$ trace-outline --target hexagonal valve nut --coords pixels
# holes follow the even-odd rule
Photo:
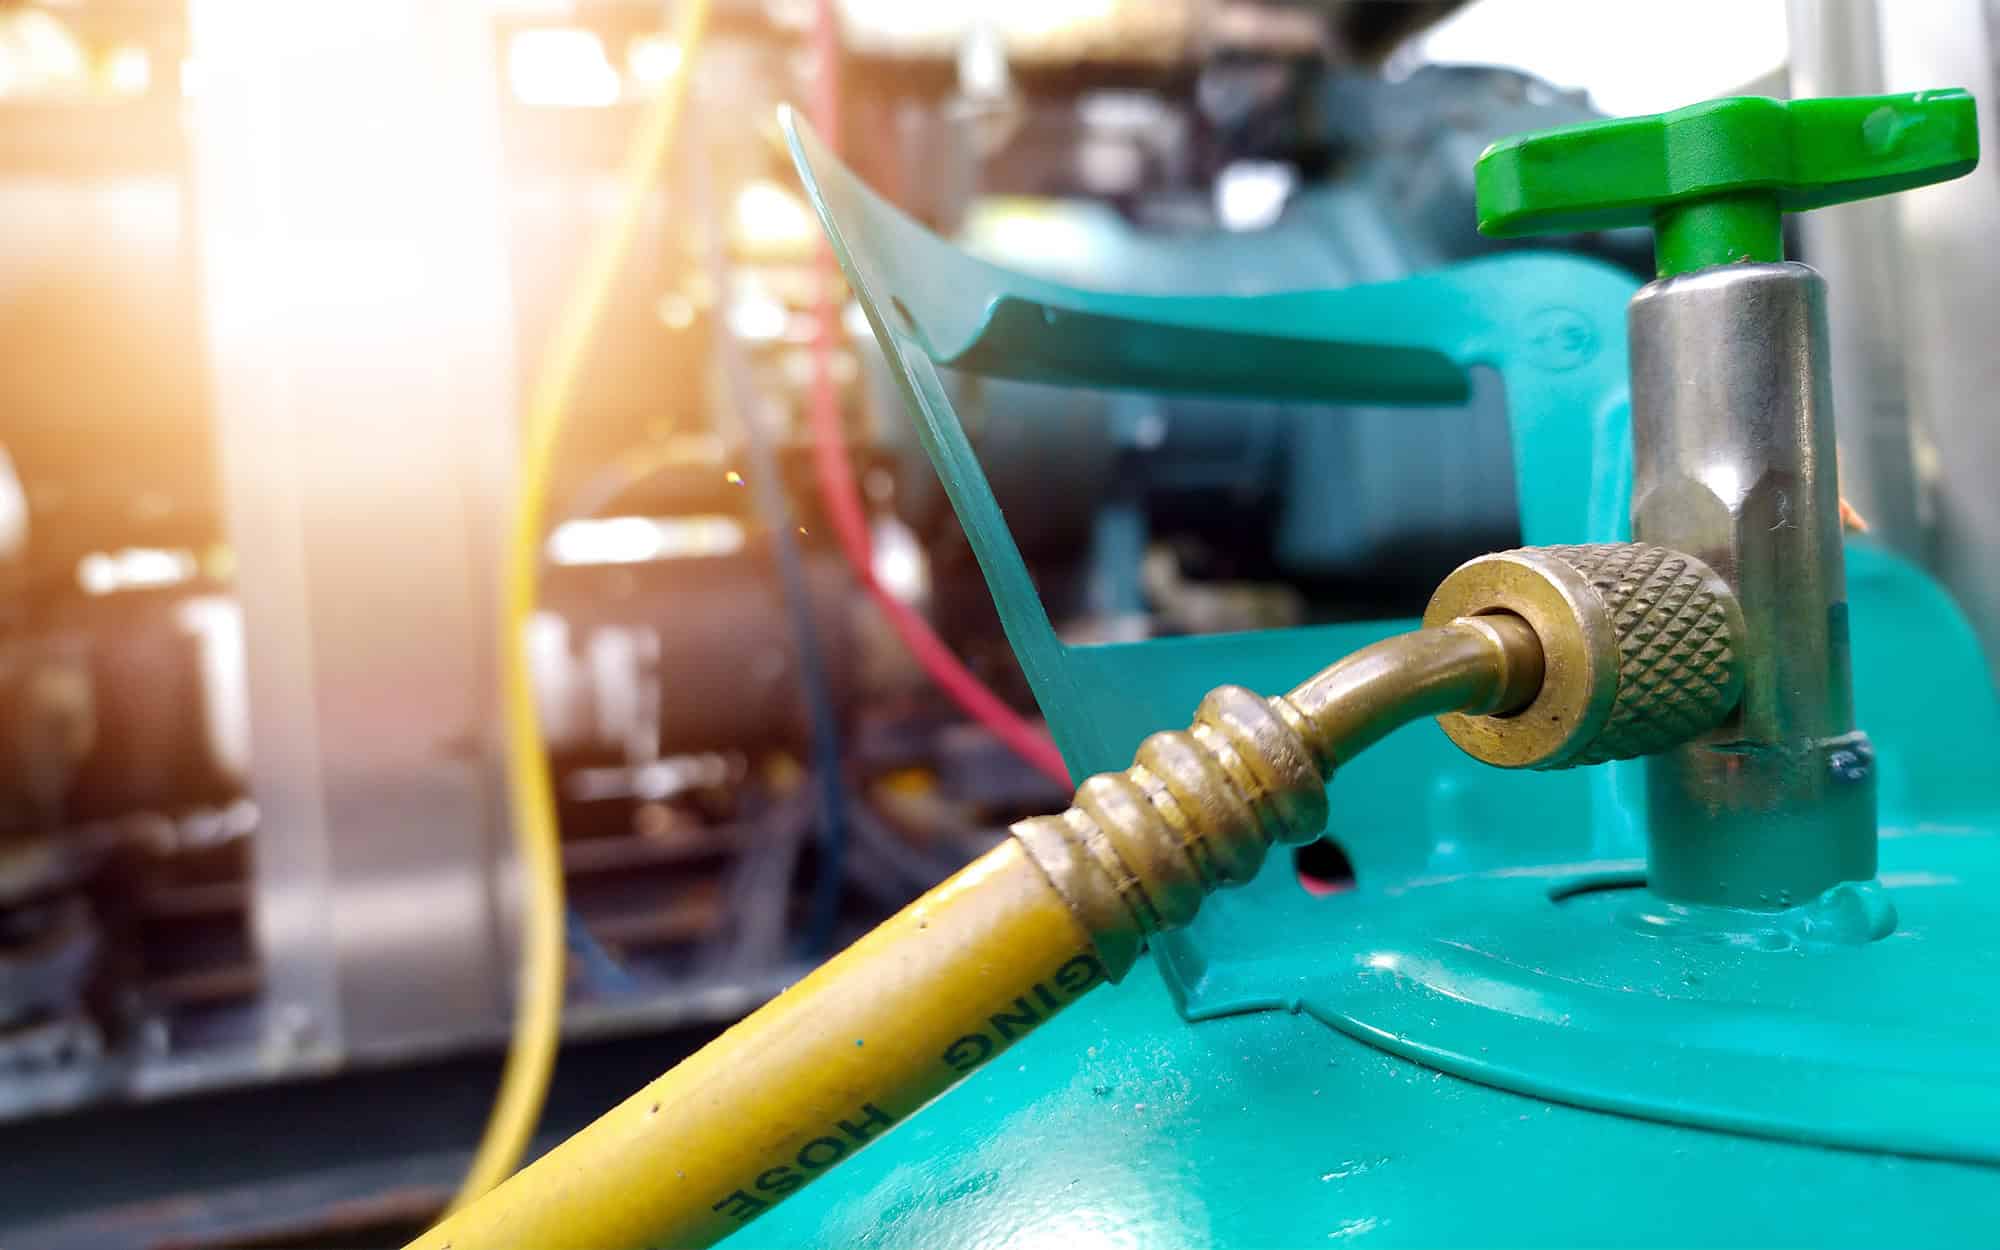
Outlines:
[[[1425,625],[1440,625],[1456,617],[1508,612],[1525,620],[1543,642],[1545,674],[1541,690],[1528,706],[1507,716],[1444,715],[1438,720],[1453,742],[1483,762],[1510,768],[1558,769],[1650,754],[1709,733],[1734,713],[1742,693],[1744,620],[1728,584],[1701,560],[1666,548],[1633,542],[1518,549],[1479,557],[1459,567],[1440,584],[1423,616]]]

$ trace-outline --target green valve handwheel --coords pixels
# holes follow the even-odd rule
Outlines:
[[[1976,165],[1978,142],[1973,98],[1961,89],[1946,89],[1904,94],[1781,101],[1757,96],[1719,99],[1656,115],[1581,124],[1506,139],[1488,148],[1475,167],[1479,229],[1499,237],[1651,225],[1656,231],[1656,263],[1661,278],[1721,264],[1782,261],[1780,215],[1886,194],[1959,177]]]

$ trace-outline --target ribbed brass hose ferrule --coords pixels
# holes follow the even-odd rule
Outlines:
[[[1189,730],[1153,734],[1142,743],[1130,768],[1084,780],[1066,812],[1017,822],[1010,830],[1089,933],[1111,980],[1123,977],[1148,936],[1187,925],[1208,892],[1252,879],[1272,845],[1308,842],[1324,830],[1328,815],[1326,785],[1338,765],[1401,724],[1454,710],[1483,715],[1506,711],[1532,700],[1542,681],[1541,643],[1520,618],[1500,614],[1454,620],[1376,643],[1341,660],[1282,697],[1265,698],[1239,686],[1219,686],[1202,701]]]

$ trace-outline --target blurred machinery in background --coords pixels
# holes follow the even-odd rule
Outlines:
[[[492,544],[506,511],[520,389],[611,187],[633,113],[678,63],[655,4],[377,4],[289,19],[252,0],[0,7],[0,315],[9,351],[0,397],[0,1118],[380,1062],[497,1041],[504,1021],[513,910],[492,713]],[[843,563],[812,484],[807,426],[816,234],[770,125],[778,102],[801,95],[800,5],[726,4],[695,81],[697,123],[618,288],[561,454],[544,598],[530,643],[560,798],[578,964],[570,1028],[595,1033],[732,1017],[992,842],[1006,824],[1063,796],[930,690]],[[1253,292],[1378,281],[1494,247],[1473,232],[1471,158],[1495,136],[1589,117],[1584,101],[1510,70],[1430,67],[1392,82],[1376,70],[1388,48],[1453,5],[1109,4],[1092,20],[958,23],[883,0],[842,6],[855,164],[919,219],[1020,270],[1124,290]],[[1518,541],[1503,394],[1481,385],[1468,408],[1372,410],[1169,400],[966,379],[955,397],[1045,598],[1068,637],[1154,637],[1407,612],[1460,559]],[[832,362],[875,530],[875,579],[923,611],[975,670],[1025,708],[1029,701],[967,548],[864,332]],[[807,916],[825,768],[837,768],[848,805],[840,914],[820,933]],[[806,593],[789,594],[742,440],[745,420],[770,431]],[[815,760],[795,623],[809,623],[846,748],[840,761]],[[1571,243],[1641,266],[1647,241],[1610,234]]]

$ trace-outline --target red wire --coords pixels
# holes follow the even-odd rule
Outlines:
[[[814,459],[820,491],[845,556],[902,641],[931,680],[969,716],[989,730],[1024,761],[1066,789],[1071,785],[1069,772],[1051,737],[1030,723],[985,685],[910,606],[887,591],[874,576],[871,543],[860,493],[846,448],[832,363],[836,318],[832,296],[837,275],[831,249],[823,241],[817,254],[812,388],[808,411],[814,438]],[[815,28],[816,79],[812,112],[815,127],[829,147],[838,152],[838,39],[832,0],[818,0]]]

